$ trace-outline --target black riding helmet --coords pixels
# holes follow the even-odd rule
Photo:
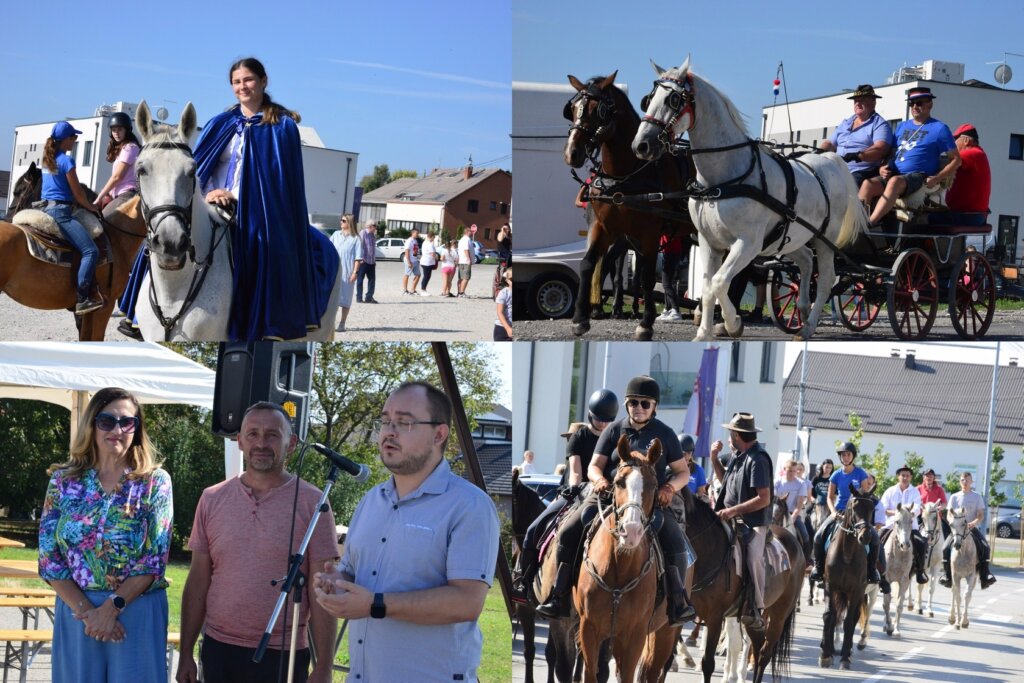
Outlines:
[[[625,394],[626,398],[634,397],[649,398],[660,403],[660,387],[655,379],[649,376],[642,375],[632,378],[628,383]]]
[[[850,451],[855,459],[857,456],[857,449],[855,444],[848,441],[841,444],[836,450],[837,454],[847,451]]]
[[[116,112],[110,116],[110,127],[118,127],[116,126],[124,127],[128,132],[132,132],[132,124],[131,119],[125,112]]]
[[[695,440],[690,434],[680,433],[678,436],[680,446],[683,453],[692,453],[695,449]]]
[[[595,419],[602,422],[608,423],[612,422],[616,419],[618,410],[618,398],[614,393],[607,389],[602,388],[595,391],[591,394],[588,403],[588,416],[591,420]]]

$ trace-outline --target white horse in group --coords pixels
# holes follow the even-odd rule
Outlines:
[[[949,511],[952,540],[951,559],[952,597],[948,623],[959,629],[969,627],[968,608],[978,575],[976,566],[978,558],[976,546],[967,525],[968,521],[963,507]],[[965,581],[965,592],[961,595],[961,581]]]
[[[887,635],[901,637],[900,624],[904,606],[904,600],[910,586],[910,578],[913,561],[912,528],[915,511],[913,505],[906,507],[897,502],[894,526],[884,546],[886,565],[886,575],[892,586],[898,585],[898,592],[885,594],[883,598],[883,607],[885,614],[885,624],[884,629]],[[895,619],[892,619],[891,604],[894,598],[896,602]]]
[[[224,341],[228,339],[228,326],[233,290],[228,225],[205,200],[196,180],[196,165],[190,148],[197,130],[196,111],[191,103],[186,104],[177,127],[154,122],[147,104],[143,101],[136,112],[136,128],[142,136],[143,145],[136,162],[140,198],[148,233],[151,269],[142,284],[136,311],[140,331],[146,340],[169,341]],[[330,341],[333,336],[341,290],[340,269],[319,328],[303,339],[313,341]]]
[[[945,538],[940,518],[940,512],[933,501],[923,506],[921,532],[926,542],[926,548],[924,564],[922,570],[929,580],[927,584],[917,584],[917,613],[924,615],[924,589],[928,587],[928,602],[927,611],[929,617],[934,617],[933,600],[936,587],[942,568],[942,557]],[[907,595],[907,603],[908,609],[913,610],[913,604],[912,590]]]
[[[713,339],[713,313],[716,300],[721,306],[725,329],[732,338],[742,335],[742,322],[728,296],[730,281],[759,255],[787,255],[800,269],[799,309],[806,323],[801,332],[803,340],[811,337],[835,280],[834,251],[822,237],[840,248],[853,243],[867,226],[867,217],[857,197],[858,188],[842,159],[834,153],[805,156],[798,160],[783,161],[792,171],[795,187],[789,188],[784,170],[758,142],[748,139],[740,112],[711,83],[689,70],[689,57],[680,67],[666,70],[652,63],[659,78],[647,100],[646,114],[633,141],[633,152],[641,159],[654,160],[669,150],[673,139],[688,131],[698,182],[708,190],[690,197],[689,212],[699,232],[699,248],[703,265],[702,318],[695,342]],[[812,308],[809,303],[815,255],[818,269],[817,297]],[[788,227],[779,233],[772,226],[790,220]],[[786,200],[794,188],[797,194],[792,206]],[[821,233],[817,235],[798,221],[806,222]]]

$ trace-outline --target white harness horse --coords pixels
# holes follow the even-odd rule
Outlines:
[[[867,217],[857,197],[858,189],[842,158],[831,152],[778,163],[761,144],[748,138],[740,113],[711,83],[689,70],[689,57],[680,67],[666,70],[652,63],[658,76],[653,92],[645,98],[647,110],[633,143],[633,150],[640,159],[653,160],[670,150],[673,139],[688,131],[700,190],[690,195],[689,212],[700,234],[699,247],[704,271],[701,325],[694,341],[713,339],[713,311],[716,300],[720,304],[726,331],[734,338],[742,335],[742,322],[728,296],[729,282],[759,255],[786,255],[799,266],[801,284],[798,307],[806,323],[799,338],[810,339],[835,280],[834,250],[853,243],[867,226]],[[816,254],[819,284],[813,309],[808,301]]]
[[[904,600],[909,591],[911,568],[913,561],[912,528],[914,512],[914,506],[904,507],[901,503],[897,503],[894,527],[885,544],[886,573],[891,584],[898,585],[898,592],[894,596],[891,592],[883,596],[883,607],[885,614],[885,624],[884,629],[887,635],[901,637],[900,624],[904,606]],[[892,618],[891,603],[894,598],[896,602],[895,619]]]
[[[136,112],[136,128],[142,136],[143,146],[136,163],[141,205],[147,227],[150,256],[150,270],[143,282],[136,311],[140,331],[146,340],[169,341],[227,341],[233,289],[230,256],[229,225],[205,200],[196,180],[196,166],[190,147],[197,129],[195,108],[189,102],[184,109],[178,126],[167,126],[154,122],[147,104],[143,101]],[[314,341],[330,341],[333,336],[341,290],[340,269],[319,328],[303,339]]]
[[[951,557],[952,598],[948,623],[959,629],[969,627],[968,608],[978,575],[976,567],[978,558],[975,543],[967,526],[968,522],[963,507],[949,511],[951,518],[949,520],[953,542]],[[965,591],[961,595],[961,581],[965,581]]]

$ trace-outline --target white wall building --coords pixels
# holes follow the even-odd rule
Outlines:
[[[965,122],[973,124],[979,132],[980,144],[987,154],[992,173],[992,187],[989,222],[994,228],[987,247],[994,239],[1006,247],[1007,261],[1024,257],[1019,230],[1020,217],[1024,212],[1024,194],[1019,190],[1024,184],[1024,121],[1019,113],[1024,110],[1024,91],[1004,90],[976,80],[963,81],[964,68],[962,64],[929,60],[920,66],[902,69],[892,76],[890,84],[874,86],[879,96],[875,110],[895,128],[898,123],[911,118],[906,102],[906,91],[915,86],[928,86],[936,96],[933,117],[946,123],[952,131]],[[833,133],[839,123],[853,114],[848,91],[790,103],[762,109],[761,138],[781,142],[798,142],[814,146]],[[851,92],[857,84],[850,83]]]
[[[513,413],[515,420],[512,437],[514,454],[520,454],[528,448],[535,452],[538,470],[549,473],[564,460],[565,440],[560,435],[572,421],[585,421],[587,400],[593,391],[605,387],[615,392],[622,402],[629,378],[648,373],[659,380],[663,393],[656,416],[678,433],[682,431],[688,402],[707,345],[685,342],[671,343],[601,342],[585,343],[524,342],[513,345]],[[713,439],[726,437],[725,430],[717,426],[729,419],[735,411],[752,412],[762,433],[758,437],[772,455],[781,450],[788,455],[790,442],[779,444],[778,408],[783,384],[783,350],[780,342],[717,343],[719,350]],[[626,416],[625,407],[620,406],[619,418]]]

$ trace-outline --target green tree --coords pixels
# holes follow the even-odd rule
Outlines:
[[[46,402],[30,400],[0,399],[0,423],[4,428],[4,437],[0,442],[0,507],[7,507],[9,517],[16,519],[28,519],[35,509],[42,506],[49,478],[46,471],[52,464],[66,461],[69,450],[69,411],[61,406]]]
[[[1006,468],[1000,464],[1004,458],[1004,450],[1001,446],[995,445],[992,451],[992,466],[989,475],[989,489],[988,504],[992,507],[997,507],[1006,502],[1006,495],[997,489],[996,485],[1003,480],[1006,475]]]
[[[368,193],[386,184],[390,181],[390,172],[387,164],[381,164],[375,166],[371,174],[363,176],[358,185],[363,188],[364,193]]]
[[[412,178],[414,179],[418,177],[418,173],[414,170],[400,169],[395,171],[390,175],[389,182],[392,182],[399,179],[404,178]]]
[[[874,453],[869,454],[862,451],[861,446],[864,434],[864,422],[856,412],[850,412],[848,416],[848,421],[853,431],[850,440],[858,449],[858,457],[857,461],[863,469],[875,476],[876,480],[876,491],[879,495],[896,482],[896,477],[889,474],[890,455],[885,449],[881,442],[877,443]],[[836,441],[836,447],[840,445],[841,441]],[[840,468],[841,464],[837,462],[836,468]]]

